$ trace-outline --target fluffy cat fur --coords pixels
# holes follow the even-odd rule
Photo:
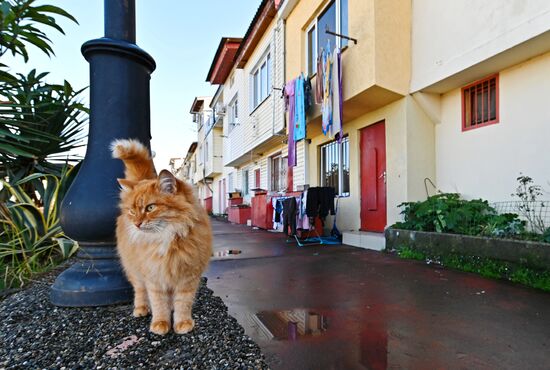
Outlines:
[[[113,157],[123,160],[125,167],[125,179],[118,179],[121,186],[120,201],[121,213],[117,220],[117,248],[125,273],[134,289],[134,306],[133,315],[138,317],[153,313],[149,331],[164,336],[170,329],[173,310],[173,328],[176,333],[183,334],[193,330],[192,307],[201,276],[208,264],[212,251],[212,236],[208,216],[197,200],[190,185],[176,178],[168,171],[164,170],[157,176],[148,149],[137,140],[115,140],[111,147]]]

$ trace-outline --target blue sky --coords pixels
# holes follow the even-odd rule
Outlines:
[[[197,135],[188,112],[195,96],[214,94],[217,87],[204,81],[221,37],[243,37],[261,0],[205,0],[199,1],[177,0],[136,0],[137,44],[154,57],[157,67],[151,78],[151,106],[152,148],[157,154],[155,161],[158,170],[168,167],[169,158],[183,156]],[[30,61],[26,64],[21,61],[5,57],[4,63],[12,67],[12,71],[25,73],[32,69],[51,72],[48,82],[61,82],[66,78],[76,89],[89,85],[88,64],[80,53],[80,47],[85,41],[103,36],[103,0],[39,0],[39,4],[51,4],[61,7],[77,18],[79,25],[63,20],[59,21],[65,31],[65,36],[52,29],[47,32],[53,42],[56,56],[49,58],[37,50],[31,50]]]

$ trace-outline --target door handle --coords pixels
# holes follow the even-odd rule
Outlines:
[[[387,176],[386,171],[382,171],[384,172],[379,176],[378,180],[379,179],[383,178],[384,183],[386,183]]]

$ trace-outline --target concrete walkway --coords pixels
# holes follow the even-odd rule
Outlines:
[[[213,221],[216,254],[207,273],[209,286],[228,306],[229,311],[260,346],[273,369],[495,369],[541,369],[550,367],[550,294],[499,281],[495,281],[418,262],[401,260],[396,257],[346,246],[312,246],[300,248],[293,244],[286,244],[284,235]],[[241,254],[226,254],[227,250],[242,250]]]

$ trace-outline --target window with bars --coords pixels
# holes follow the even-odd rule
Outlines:
[[[275,156],[271,157],[271,184],[270,191],[282,191],[286,190],[287,184],[287,170],[286,161],[287,157],[282,157],[280,154]]]
[[[341,143],[334,141],[325,144],[320,147],[321,171],[321,178],[320,180],[321,186],[327,186],[334,187],[336,192],[340,196],[350,196],[349,177],[349,139],[347,136],[343,138]]]
[[[462,88],[462,127],[463,131],[488,125],[498,123],[499,121],[499,100],[498,75],[495,75],[474,83]]]

